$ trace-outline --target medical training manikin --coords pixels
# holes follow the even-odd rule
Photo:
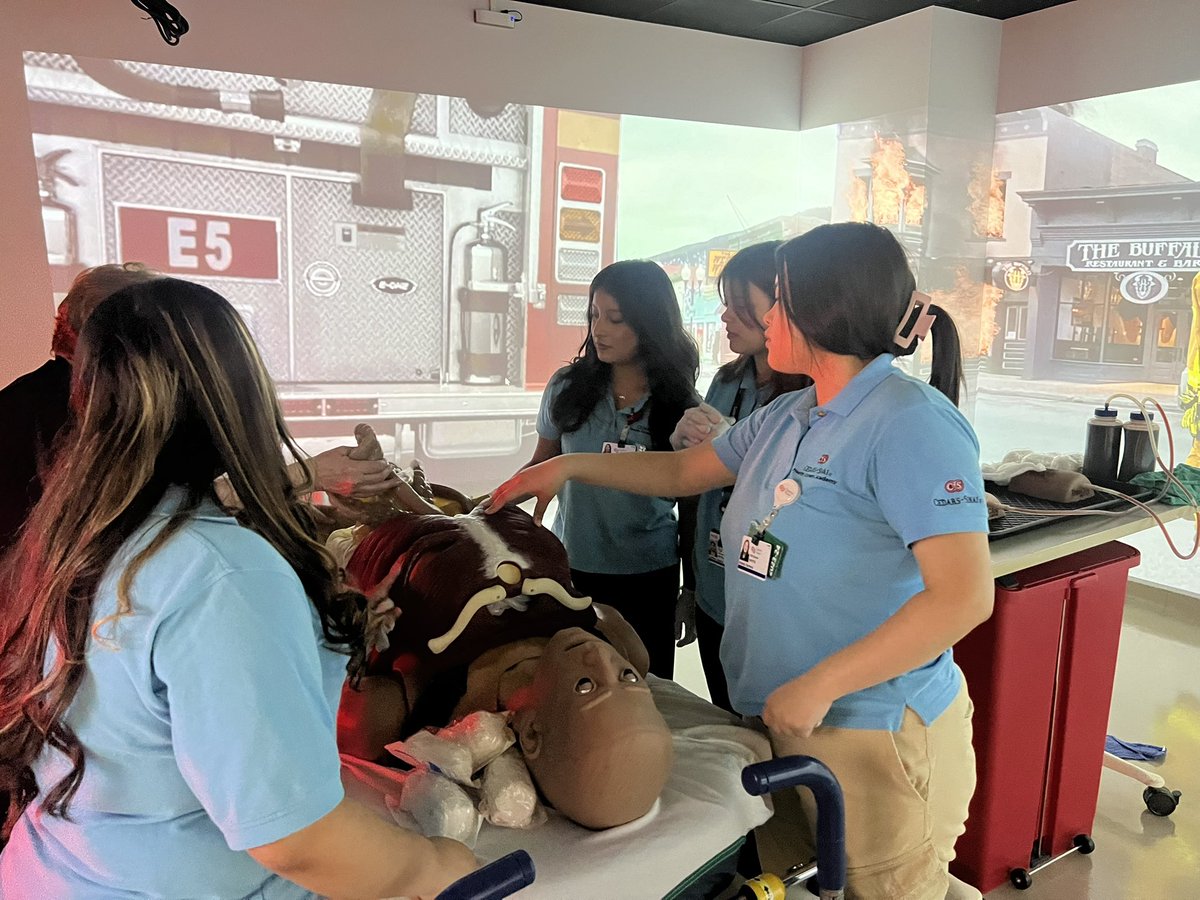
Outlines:
[[[369,760],[382,757],[385,745],[429,727],[442,727],[479,711],[508,713],[519,751],[542,796],[564,816],[588,828],[607,828],[634,820],[650,810],[665,784],[672,762],[672,738],[644,680],[649,657],[633,629],[613,610],[592,603],[572,588],[565,549],[556,537],[515,506],[490,515],[478,511],[454,516],[400,512],[373,528],[334,533],[330,547],[342,557],[348,583],[365,594],[374,605],[393,603],[400,613],[383,649],[374,653],[358,691],[346,689],[339,718],[339,741],[344,752]]]

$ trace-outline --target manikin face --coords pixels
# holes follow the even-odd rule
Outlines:
[[[510,699],[522,752],[536,783],[549,802],[574,821],[591,828],[605,828],[629,822],[648,812],[662,791],[673,761],[671,735],[642,676],[612,646],[579,628],[561,630],[547,644],[525,695]]]
[[[615,299],[605,291],[598,289],[594,294],[589,312],[591,323],[591,332],[599,361],[612,365],[628,364],[636,361],[638,352],[638,338],[631,326],[627,324]]]
[[[730,350],[739,355],[753,355],[763,351],[765,344],[765,337],[763,325],[764,317],[774,304],[773,299],[760,288],[752,284],[730,286],[733,291],[744,292],[745,303],[742,308],[751,311],[755,324],[747,324],[738,314],[734,307],[740,298],[730,298],[734,303],[724,306],[720,319],[725,325]]]

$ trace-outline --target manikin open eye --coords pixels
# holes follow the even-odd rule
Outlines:
[[[585,677],[580,679],[577,682],[574,689],[577,694],[585,695],[591,693],[595,688],[595,683],[591,678]]]
[[[640,677],[634,669],[630,668],[626,668],[621,671],[620,677],[621,681],[629,683],[639,683]]]

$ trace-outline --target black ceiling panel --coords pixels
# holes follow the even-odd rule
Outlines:
[[[1055,6],[1071,0],[890,0],[527,0],[534,4],[635,20],[659,23],[718,33],[802,46],[931,6],[939,6],[999,19],[1004,19]]]
[[[820,5],[819,10],[868,20],[873,23],[900,16],[934,5],[928,0],[875,0],[828,0]]]
[[[757,28],[770,22],[792,14],[794,10],[785,4],[753,3],[739,9],[738,15],[731,22],[729,14],[730,0],[676,0],[642,17],[646,21],[746,37]]]
[[[861,19],[815,11],[790,15],[770,23],[747,36],[766,41],[797,45],[808,45],[849,32],[873,23]]]
[[[670,5],[675,0],[554,0],[554,2],[542,2],[534,0],[537,5],[550,6],[558,8],[604,15],[635,20],[640,20],[657,9]]]

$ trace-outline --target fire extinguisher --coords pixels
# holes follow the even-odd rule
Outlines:
[[[506,202],[480,211],[475,225],[478,237],[465,246],[465,286],[459,290],[461,339],[460,369],[462,382],[502,384],[506,379],[508,359],[506,340],[510,299],[513,287],[507,280],[507,252],[504,246],[493,237],[493,229],[497,226],[516,231],[515,226],[495,215],[498,210],[511,204]]]
[[[77,262],[76,211],[73,206],[58,199],[58,185],[60,181],[75,188],[81,183],[58,165],[60,161],[72,151],[68,149],[58,149],[39,157],[36,161],[43,221],[49,263],[53,266],[72,266]]]

